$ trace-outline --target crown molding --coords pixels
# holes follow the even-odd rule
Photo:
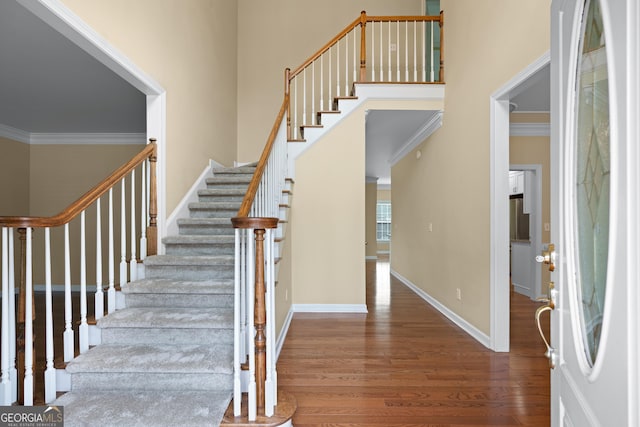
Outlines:
[[[393,166],[412,150],[424,141],[439,128],[442,126],[443,111],[437,111],[431,119],[424,124],[412,137],[408,139],[406,143],[390,157],[389,162],[390,166]]]
[[[509,132],[510,136],[550,136],[550,123],[510,123],[509,128]]]
[[[73,145],[144,145],[146,142],[146,133],[32,133],[30,143],[36,145],[50,145],[54,144]]]
[[[0,137],[2,137],[16,141],[24,143],[30,143],[30,133],[7,125],[0,124]]]
[[[32,133],[6,125],[0,123],[0,136],[5,138],[24,143],[34,145],[51,145],[55,144],[60,145],[142,145],[146,144],[146,133]]]

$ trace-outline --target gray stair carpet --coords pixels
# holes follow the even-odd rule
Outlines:
[[[214,169],[212,176],[206,179],[207,189],[199,191],[199,201],[190,205],[190,217],[178,220],[179,235],[163,238],[166,254],[149,257],[145,260],[145,279],[121,285],[126,307],[98,320],[102,342],[68,363],[66,369],[71,376],[71,390],[57,399],[53,404],[64,406],[65,426],[218,426],[232,397],[233,371],[234,231],[229,220],[236,214],[255,168],[246,167]]]

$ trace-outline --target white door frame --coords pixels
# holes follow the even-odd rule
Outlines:
[[[146,95],[147,140],[152,137],[157,139],[158,154],[157,171],[158,213],[157,221],[158,231],[158,242],[165,235],[166,209],[166,92],[161,85],[143,71],[124,55],[116,49],[105,39],[83,21],[59,0],[16,0],[23,6],[74,43],[116,74]],[[163,246],[159,244],[158,253],[164,252]]]
[[[550,52],[547,52],[539,58],[491,95],[490,100],[490,256],[490,348],[498,352],[508,352],[510,327],[509,323],[510,305],[509,272],[509,211],[508,200],[509,196],[508,185],[509,157],[509,99],[518,92],[524,89],[530,77],[550,63]]]

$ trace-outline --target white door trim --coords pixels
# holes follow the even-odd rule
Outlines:
[[[59,0],[16,0],[23,6],[77,45],[101,63],[146,95],[147,99],[147,138],[156,138],[158,146],[157,180],[158,200],[158,242],[165,234],[166,212],[166,102],[166,93],[162,86],[115,48],[105,39],[83,21]],[[157,251],[163,252],[162,244]]]
[[[509,217],[508,204],[509,138],[509,99],[524,88],[528,79],[550,63],[550,52],[545,53],[490,96],[490,234],[490,326],[491,348],[498,352],[509,352],[509,314],[510,310],[509,295]]]

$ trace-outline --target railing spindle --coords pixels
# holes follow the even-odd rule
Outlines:
[[[135,185],[135,168],[131,173],[131,195],[130,193],[131,201],[131,209],[130,213],[131,217],[130,232],[130,247],[131,245],[130,254],[130,281],[135,281],[137,278],[137,265],[136,248],[137,244],[136,239],[136,227],[135,192],[136,194]]]
[[[56,399],[56,372],[54,366],[54,346],[53,323],[52,288],[51,269],[51,256],[50,229],[48,226],[45,230],[45,322],[45,347],[46,367],[44,375],[45,387],[45,403],[49,403]]]
[[[99,198],[96,202],[96,277],[96,288],[94,304],[94,315],[96,320],[101,319],[104,314],[104,299],[102,277],[102,236],[101,213],[101,202]]]
[[[127,272],[126,249],[126,212],[125,179],[123,178],[121,182],[121,220],[120,229],[121,233],[120,240],[121,245],[120,278],[120,287],[127,283]]]
[[[9,371],[9,360],[10,356],[9,347],[10,343],[9,306],[9,247],[8,236],[10,229],[2,227],[2,250],[1,254],[2,258],[2,311],[1,340],[2,350],[0,362],[1,375],[0,382],[0,405],[7,406],[13,402],[12,397],[10,376]]]
[[[141,202],[140,225],[141,230],[140,247],[140,260],[143,261],[146,257],[147,253],[147,239],[146,235],[147,221],[147,185],[146,166],[146,162],[141,163]]]
[[[69,225],[68,223],[64,225],[64,240],[65,286],[65,331],[63,335],[64,345],[64,361],[67,362],[71,361],[74,357],[75,348],[74,335],[72,323],[72,309],[71,286],[70,248],[69,235]]]
[[[25,320],[24,343],[24,371],[23,394],[23,402],[25,406],[33,406],[33,392],[34,384],[33,371],[34,353],[33,330],[33,284],[32,271],[33,267],[32,260],[32,228],[26,227],[26,248],[25,293]]]
[[[108,240],[108,282],[109,280],[107,295],[107,312],[110,314],[114,312],[116,307],[115,274],[115,252],[114,246],[115,238],[114,234],[113,201],[113,188],[109,189],[108,228],[109,237]]]
[[[11,343],[9,347],[9,376],[11,384],[11,402],[16,402],[18,398],[18,377],[16,355],[17,357],[16,344],[16,323],[15,276],[15,258],[14,229],[9,227],[8,239],[9,249],[9,269],[8,273],[9,285],[8,289],[10,297],[9,300],[9,328],[9,342]]]
[[[80,216],[81,232],[81,238],[80,249],[81,253],[80,258],[80,315],[79,338],[79,349],[81,354],[86,352],[89,348],[88,326],[87,319],[87,305],[86,272],[86,238],[85,215],[85,211],[82,211]]]

